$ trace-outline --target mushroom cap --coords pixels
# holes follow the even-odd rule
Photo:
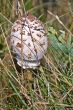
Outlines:
[[[13,53],[17,54],[16,55],[16,58],[18,65],[22,66],[21,65],[21,59],[22,59],[21,57],[23,56],[23,66],[24,70],[26,68],[33,68],[37,67],[40,63],[40,58],[41,60],[44,55],[47,49],[48,43],[47,36],[45,31],[44,26],[40,20],[31,14],[29,13],[25,15],[19,19],[15,21],[12,27],[10,40],[10,44],[12,48]]]

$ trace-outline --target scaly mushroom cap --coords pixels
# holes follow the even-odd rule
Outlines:
[[[21,65],[21,57],[23,56],[23,66],[24,70],[26,68],[33,68],[37,67],[40,63],[40,58],[41,60],[43,56],[47,49],[47,44],[48,44],[47,40],[47,36],[43,25],[41,21],[36,18],[36,17],[31,14],[27,13],[29,14],[25,15],[20,19],[16,21],[15,22],[12,27],[11,35],[10,40],[10,44],[12,48],[13,53],[17,54],[16,55],[16,58],[18,65],[22,66]],[[22,52],[23,54],[22,56],[21,54]]]

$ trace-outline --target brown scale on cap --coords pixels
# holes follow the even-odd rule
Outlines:
[[[20,19],[23,23],[24,22],[27,20],[22,18]]]
[[[18,32],[20,29],[20,27],[18,27],[17,30]]]
[[[34,16],[30,13],[28,13],[27,17],[32,23],[35,19],[35,16]]]
[[[38,41],[34,38],[31,40],[34,42]]]
[[[37,53],[37,49],[35,47],[34,51]]]
[[[38,34],[36,35],[41,38],[42,37],[44,37],[42,35]]]
[[[31,45],[29,42],[28,44],[29,48]]]
[[[28,36],[31,36],[31,33],[28,32]]]
[[[13,28],[12,31],[15,32],[16,32],[16,29]]]
[[[40,43],[40,45],[42,48],[44,44],[45,46],[45,42],[41,43],[43,44]]]
[[[39,20],[37,21],[39,25],[40,23],[39,27],[40,26],[44,27],[43,23]]]
[[[28,54],[28,59],[31,59],[31,53]]]
[[[22,48],[22,44],[18,42],[16,46],[17,47]]]
[[[38,21],[35,21],[35,24],[38,24]]]
[[[21,24],[21,21],[19,20],[16,21],[17,24]]]
[[[25,35],[25,31],[23,31],[19,34],[24,35]]]

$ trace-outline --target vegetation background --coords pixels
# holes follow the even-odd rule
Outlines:
[[[73,110],[73,0],[19,0],[20,6],[20,10],[22,9],[21,13],[25,10],[32,13],[34,15],[38,17],[44,24],[47,31],[48,41],[48,48],[47,52],[42,61],[40,67],[36,70],[24,70],[23,74],[17,71],[10,51],[9,46],[7,42],[7,39],[10,35],[11,28],[13,24],[14,21],[19,17],[17,13],[17,5],[18,0],[0,0],[0,110]]]

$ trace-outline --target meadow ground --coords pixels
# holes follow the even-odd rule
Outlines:
[[[17,71],[16,67],[14,63],[13,58],[11,54],[11,51],[7,42],[7,38],[10,36],[11,28],[13,24],[14,21],[19,17],[16,13],[17,9],[15,3],[16,5],[16,1],[8,0],[0,0],[0,110],[73,110],[73,32],[73,15],[72,8],[73,4],[72,0],[67,4],[67,2],[63,2],[63,0],[62,1],[62,7],[60,7],[60,3],[58,6],[55,6],[54,10],[48,8],[48,7],[44,9],[43,7],[48,5],[45,3],[44,5],[41,1],[41,4],[35,4],[36,0],[29,0],[25,1],[21,0],[20,3],[22,11],[22,10],[26,9],[26,11],[31,12],[41,20],[44,24],[47,31],[48,43],[48,47],[47,52],[44,56],[41,62],[41,64],[39,68],[35,70],[29,69],[23,71],[23,73]]]

